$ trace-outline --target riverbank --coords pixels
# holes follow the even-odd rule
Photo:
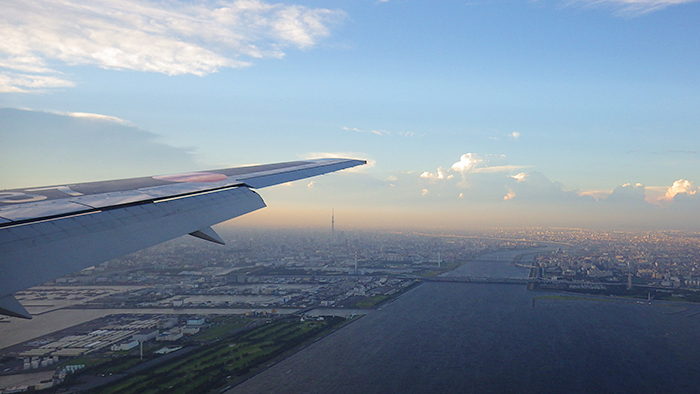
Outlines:
[[[116,380],[105,382],[109,387],[95,386],[88,392],[98,392],[106,394],[118,393],[123,394],[138,393],[144,390],[167,391],[171,393],[204,393],[214,390],[226,389],[273,365],[277,360],[285,358],[305,345],[319,339],[352,320],[336,317],[321,318],[308,320],[297,317],[279,317],[281,318],[256,323],[249,329],[236,331],[213,342],[194,348],[187,353],[153,365],[133,371],[126,370],[121,372],[115,363],[128,365],[131,358],[121,358],[85,371],[80,375],[101,376],[118,372],[122,375]]]

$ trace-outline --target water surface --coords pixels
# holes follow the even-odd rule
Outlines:
[[[533,307],[532,297],[552,294],[526,291],[523,285],[433,282],[421,285],[396,301],[361,318],[357,321],[308,347],[231,390],[231,393],[483,393],[696,393],[700,385],[700,314],[700,305],[660,303],[649,305],[607,298],[580,300],[539,298]],[[494,269],[511,276],[507,263],[487,258],[493,264],[505,264]]]

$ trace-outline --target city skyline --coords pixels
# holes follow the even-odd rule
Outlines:
[[[334,156],[369,160],[366,168],[270,189],[265,196],[268,208],[230,223],[235,226],[326,226],[333,206],[340,228],[545,226],[634,229],[696,229],[700,213],[698,131],[699,80],[697,76],[699,3],[692,1],[469,2],[428,5],[389,1],[320,3],[314,2],[265,3],[260,1],[135,3],[127,1],[102,1],[87,7],[68,1],[27,6],[6,2],[0,28],[7,40],[0,47],[0,134],[3,145],[1,189],[205,170],[219,167]]]

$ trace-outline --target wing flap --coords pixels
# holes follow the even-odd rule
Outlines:
[[[72,214],[89,210],[93,208],[68,200],[57,200],[35,203],[22,204],[4,207],[0,211],[0,216],[8,220],[13,222],[39,218],[43,218],[60,215]]]
[[[144,204],[32,223],[19,224],[0,232],[0,250],[2,254],[0,261],[0,298],[19,291],[120,256],[184,235],[204,229],[221,222],[264,207],[265,203],[257,193],[245,187],[237,187],[158,203]]]

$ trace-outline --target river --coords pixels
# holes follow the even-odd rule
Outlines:
[[[627,300],[587,297],[578,300],[550,297],[551,293],[526,292],[524,285],[431,282],[421,285],[395,301],[313,344],[230,390],[231,394],[262,393],[519,393],[698,393],[700,379],[700,305],[667,303],[641,304]],[[462,273],[477,276],[521,274],[528,269],[509,266],[503,254],[490,254],[460,268]],[[540,297],[533,306],[533,297]]]

